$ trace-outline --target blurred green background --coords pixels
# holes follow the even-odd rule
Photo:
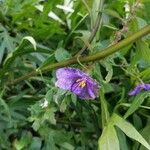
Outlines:
[[[150,142],[150,91],[143,91],[136,96],[131,97],[127,94],[134,86],[142,81],[146,83],[150,83],[150,34],[129,45],[119,51],[108,57],[95,63],[88,63],[84,66],[89,69],[89,74],[101,84],[100,96],[94,100],[90,101],[82,100],[70,92],[55,87],[56,78],[54,69],[45,73],[41,71],[40,74],[31,77],[16,84],[10,84],[16,79],[37,69],[39,70],[45,66],[71,58],[81,50],[84,45],[88,48],[83,52],[83,56],[93,54],[132,35],[139,30],[150,23],[150,0],[0,0],[0,150],[97,150],[148,150]],[[72,66],[84,69],[80,63]],[[88,39],[94,34],[92,41]]]

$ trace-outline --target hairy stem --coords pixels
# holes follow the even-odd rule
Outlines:
[[[84,57],[80,57],[79,59],[81,63],[93,62],[94,61],[100,60],[114,53],[124,47],[134,42],[138,39],[150,33],[150,25],[147,25],[147,26],[143,28],[137,32],[133,34],[129,37],[123,40],[118,43],[111,46],[95,54],[88,56]],[[27,79],[38,74],[50,71],[50,70],[63,67],[78,63],[78,62],[77,58],[73,58],[68,60],[67,60],[56,63],[51,64],[38,70],[33,71],[28,74],[27,74],[16,79],[9,83],[7,84],[15,84],[19,82]]]

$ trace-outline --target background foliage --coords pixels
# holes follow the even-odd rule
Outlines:
[[[132,44],[128,45],[120,51],[98,62],[85,64],[92,77],[96,79],[101,85],[100,96],[96,99],[92,101],[87,101],[81,100],[71,93],[62,90],[55,87],[55,70],[32,77],[15,85],[9,85],[10,82],[19,77],[27,74],[33,70],[41,68],[49,64],[62,61],[72,57],[85,45],[89,48],[82,55],[93,54],[131,35],[146,25],[150,23],[150,4],[149,0],[105,0],[104,4],[99,0],[73,0],[0,0],[0,7],[0,91],[0,149],[5,150],[13,149],[18,150],[55,150],[59,149],[64,150],[87,150],[100,148],[98,150],[145,150],[149,149],[150,137],[150,91],[144,91],[134,97],[128,96],[128,92],[138,83],[142,81],[146,83],[150,83],[150,39],[148,35]],[[90,36],[93,32],[99,13],[100,24],[92,43],[88,42]],[[85,70],[80,64],[72,66]]]

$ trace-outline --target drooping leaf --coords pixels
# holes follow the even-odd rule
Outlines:
[[[36,43],[34,39],[32,38],[34,37],[28,36],[27,36],[23,38],[20,44],[15,50],[10,53],[9,54],[5,60],[4,63],[4,67],[5,69],[9,67],[17,56],[21,54],[19,53],[24,53],[21,51],[24,51],[24,47],[28,45],[28,43],[29,41],[32,45],[35,51],[36,49]]]
[[[36,42],[33,37],[30,36],[26,36],[22,39],[22,43],[24,39],[25,40],[29,41],[32,45],[35,51],[36,49]]]

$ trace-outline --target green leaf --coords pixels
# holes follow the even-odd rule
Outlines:
[[[60,112],[65,112],[66,108],[67,108],[67,104],[68,100],[69,100],[67,96],[65,96],[65,97],[62,101],[60,105]]]
[[[136,113],[135,113],[132,115],[134,127],[138,130],[139,130],[143,127],[142,118]]]
[[[39,129],[41,125],[40,124],[40,120],[35,120],[32,125],[32,127],[35,131],[39,131],[37,130]]]
[[[148,91],[141,93],[136,96],[135,97],[130,107],[126,113],[125,112],[124,118],[126,119],[128,117],[138,109],[143,102],[145,98],[146,98],[150,96],[150,92]]]
[[[101,106],[101,110],[102,124],[103,127],[108,123],[110,116],[108,109],[107,103],[105,99],[103,87],[102,89],[101,87],[100,92],[100,98]]]
[[[33,137],[32,140],[32,142],[29,148],[31,150],[36,150],[34,149],[39,150],[41,149],[42,142],[42,139],[41,139],[37,137]]]
[[[147,25],[147,23],[144,19],[137,17],[136,16],[137,20],[137,21],[139,28],[142,28]]]
[[[150,123],[149,125],[150,122],[150,121],[149,121],[146,127],[143,129],[141,133],[142,135],[149,143],[150,145],[150,135],[149,137],[150,129]],[[141,145],[140,148],[140,150],[146,150],[146,148],[145,147]]]
[[[4,68],[8,68],[13,62],[16,58],[17,57],[22,57],[20,56],[25,55],[29,53],[41,53],[50,54],[51,52],[48,48],[41,45],[37,45],[38,50],[37,48],[36,52],[33,48],[31,48],[27,45],[23,45],[25,44],[21,45],[18,47],[16,49],[12,54],[11,52],[5,60],[4,64]]]
[[[11,37],[8,32],[4,27],[0,26],[0,44],[1,42],[0,47],[0,64],[2,60],[5,52],[9,53],[13,51],[15,49],[16,39]]]
[[[113,124],[109,123],[109,125],[105,127],[100,138],[98,142],[98,150],[120,150],[119,141],[114,127]]]
[[[27,36],[23,38],[19,46],[17,47],[16,48],[13,52],[9,53],[9,54],[6,58],[4,62],[4,67],[5,69],[11,66],[11,65],[15,59],[16,57],[20,55],[21,52],[21,54],[25,54],[30,50],[25,51],[27,50],[24,51],[25,46],[28,46],[29,41],[33,46],[35,52],[36,48],[36,43],[35,41],[32,37],[28,36]]]
[[[87,30],[78,30],[74,32],[82,35],[78,36],[75,37],[77,38],[84,42],[86,46],[87,45],[89,48],[89,50],[91,45],[89,43],[89,38],[91,34],[91,32]]]
[[[31,141],[32,136],[30,132],[25,132],[27,131],[23,132],[22,136],[20,140],[15,140],[14,145],[16,149],[17,150],[21,150],[26,147],[27,147],[27,146]]]
[[[125,135],[118,127],[115,128],[116,130],[119,141],[120,149],[123,150],[129,150],[126,136]]]
[[[150,72],[150,68],[148,68],[146,69],[141,72],[140,73],[140,78],[144,79],[147,80],[145,79],[150,79],[150,75],[149,77]]]
[[[103,26],[107,28],[111,29],[115,31],[118,30],[114,25],[110,24],[104,24]]]
[[[118,14],[119,13],[114,10],[110,9],[105,9],[103,12],[106,14],[119,19],[122,20],[121,16]]]
[[[138,56],[147,62],[149,62],[150,64],[150,50],[149,45],[145,42],[141,40],[138,40],[136,43]]]
[[[3,109],[1,108],[2,113],[3,111],[3,117],[5,113],[8,118],[8,120],[11,124],[12,119],[11,121],[11,115],[9,107],[5,101],[2,97],[2,92],[0,92],[0,108],[2,105]]]
[[[101,10],[102,12],[103,5],[103,1],[105,0],[94,0],[92,5],[91,14],[91,28],[95,28],[94,27],[97,21],[97,17],[99,14]]]
[[[49,89],[51,90],[48,90],[45,96],[45,99],[50,103],[51,103],[53,99],[53,93],[54,95],[53,90],[54,89]]]
[[[44,67],[54,62],[55,62],[55,58],[54,54],[50,54],[46,60],[40,65],[40,68]]]
[[[105,78],[105,82],[107,83],[112,79],[113,73],[113,68],[110,62],[106,60],[105,62],[105,59],[102,63],[104,66],[107,72],[107,74]]]
[[[56,108],[53,107],[48,109],[47,110],[44,114],[42,120],[49,120],[50,123],[54,125],[56,125],[56,121],[55,116]]]
[[[114,114],[112,118],[113,123],[114,121],[114,125],[115,125],[121,129],[127,136],[137,141],[147,148],[149,150],[150,150],[150,146],[147,142],[142,136],[134,127],[135,126],[133,126],[128,122],[116,114]]]
[[[53,134],[55,133],[51,132],[50,132],[47,139],[46,140],[46,148],[44,149],[49,150],[54,150],[55,148],[55,144],[53,136],[55,136]]]
[[[23,38],[22,41],[23,42],[25,40],[29,41],[33,46],[34,50],[36,50],[36,43],[33,37],[29,36],[27,36]]]
[[[141,135],[146,139],[149,144],[150,144],[150,135],[149,137],[150,129],[150,119],[147,123],[146,127],[140,131]],[[146,148],[142,145],[138,144],[140,143],[135,142],[135,144],[133,146],[133,150],[135,149],[136,150],[136,149],[143,150],[147,150],[147,148]]]
[[[69,143],[65,142],[60,145],[67,150],[74,150],[76,148],[74,146]]]
[[[55,52],[55,57],[58,62],[69,59],[70,57],[71,59],[71,54],[69,52],[62,48],[58,48]]]

